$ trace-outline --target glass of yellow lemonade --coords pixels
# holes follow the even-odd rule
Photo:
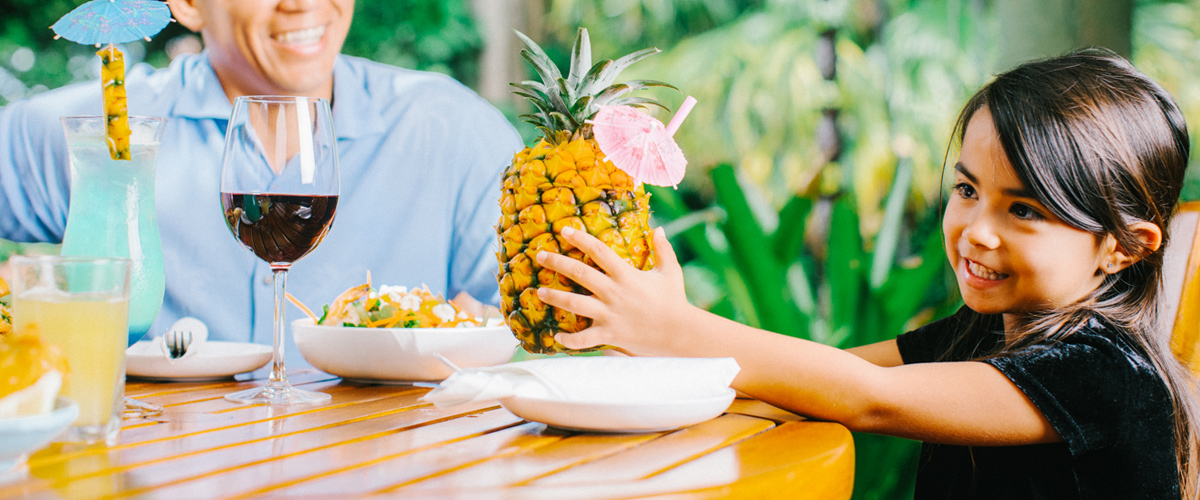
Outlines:
[[[123,407],[130,272],[130,260],[122,258],[62,257],[57,256],[15,256],[10,260],[12,268],[12,309],[13,327],[18,332],[35,332],[61,349],[67,358],[68,370],[61,394],[75,401],[80,409],[79,416],[61,439],[67,441],[115,444]]]

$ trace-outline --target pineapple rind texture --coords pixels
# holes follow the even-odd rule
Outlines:
[[[568,226],[585,231],[601,240],[619,256],[635,268],[646,270],[655,267],[649,222],[649,195],[640,187],[635,187],[632,178],[611,164],[592,139],[575,139],[553,144],[545,140],[518,153],[504,175],[501,199],[502,215],[498,224],[501,307],[510,327],[528,352],[536,353],[583,352],[566,348],[553,338],[557,332],[575,333],[590,326],[592,320],[543,303],[537,296],[537,288],[547,287],[583,294],[591,293],[567,278],[536,264],[536,252],[547,251],[563,254],[597,268],[592,261],[562,238],[561,229]]]
[[[628,263],[641,270],[653,268],[655,263],[649,228],[649,196],[630,176],[609,162],[594,140],[589,122],[602,106],[661,106],[656,100],[630,94],[653,87],[676,88],[661,81],[643,80],[615,83],[616,77],[626,67],[659,51],[647,48],[615,59],[593,63],[586,29],[579,29],[566,78],[537,44],[518,32],[527,47],[521,54],[534,67],[542,81],[513,82],[514,92],[530,101],[538,112],[520,116],[543,132],[542,140],[516,154],[503,179],[500,203],[502,215],[497,225],[501,307],[508,324],[527,351],[534,353],[580,352],[567,349],[553,338],[557,332],[575,333],[590,326],[592,320],[546,304],[538,298],[537,288],[548,287],[583,294],[591,292],[553,271],[541,268],[535,261],[539,251],[559,253],[596,267],[581,250],[574,248],[560,236],[565,226],[584,231],[599,239]]]

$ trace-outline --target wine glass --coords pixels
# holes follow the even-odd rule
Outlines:
[[[225,220],[235,239],[271,266],[274,276],[274,297],[273,362],[271,374],[265,386],[226,395],[226,399],[237,402],[260,404],[320,403],[331,400],[330,394],[300,390],[291,386],[285,377],[284,352],[286,278],[290,265],[311,252],[325,236],[333,220],[339,193],[338,160],[329,104],[326,99],[288,96],[243,96],[235,99],[227,130],[221,177],[221,199]]]

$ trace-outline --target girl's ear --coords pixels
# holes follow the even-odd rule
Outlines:
[[[170,9],[175,20],[193,32],[200,32],[204,26],[204,19],[197,7],[196,2],[201,0],[170,0],[168,3]]]
[[[1106,254],[1101,261],[1101,271],[1108,274],[1114,274],[1139,261],[1143,256],[1130,253],[1118,244],[1112,234],[1105,237]],[[1160,227],[1150,222],[1140,221],[1131,225],[1130,229],[1137,237],[1148,252],[1153,252],[1159,249],[1162,243],[1162,231]]]

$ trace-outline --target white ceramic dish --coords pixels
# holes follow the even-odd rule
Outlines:
[[[16,418],[0,418],[0,473],[10,470],[23,462],[27,454],[41,448],[57,436],[78,417],[79,408],[76,403],[68,399],[60,397],[56,401],[55,408],[50,413]]]
[[[553,427],[569,430],[593,432],[635,433],[667,431],[702,422],[721,415],[730,405],[737,394],[732,388],[725,393],[712,397],[688,400],[624,403],[571,401],[514,396],[500,399],[501,405],[515,415],[527,420],[544,423]]]
[[[451,375],[453,370],[437,359],[433,353],[439,353],[460,368],[491,366],[507,362],[512,356],[519,342],[506,325],[470,328],[369,328],[326,326],[315,325],[309,317],[292,322],[294,337],[297,347],[306,360],[316,368],[345,379],[375,383],[395,383],[442,380]]]
[[[157,380],[184,381],[197,381],[212,380],[231,377],[237,374],[256,370],[270,362],[272,357],[271,346],[240,342],[208,341],[199,345],[195,355],[175,360],[168,359],[163,353],[161,347],[154,342],[141,341],[128,348],[126,354],[126,375],[134,377]]]

